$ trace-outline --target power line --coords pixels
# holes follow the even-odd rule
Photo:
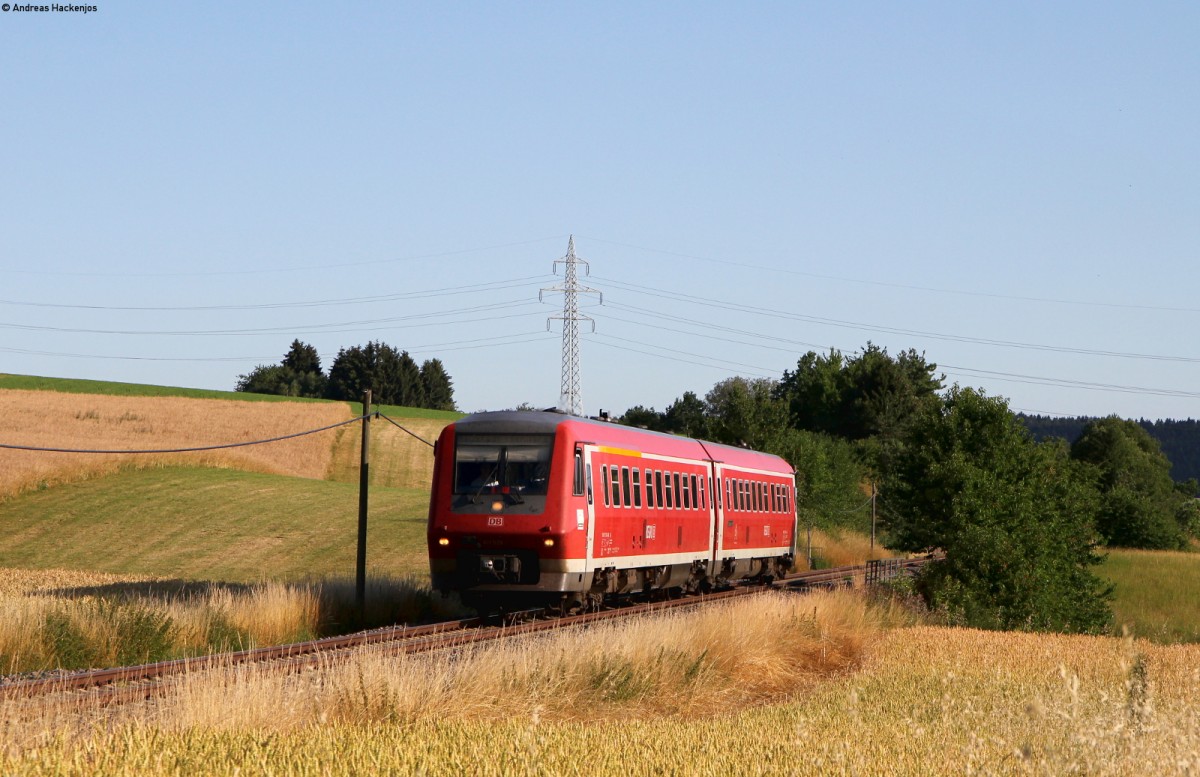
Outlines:
[[[618,345],[601,341],[593,341],[594,344],[623,351],[642,354],[661,360],[667,360],[703,367],[721,370],[725,372],[729,371],[729,367],[707,362],[703,362],[666,355],[631,347]],[[779,373],[775,372],[772,374],[748,373],[756,377],[775,378]],[[702,356],[698,358],[706,358]]]
[[[460,314],[508,309],[516,307],[537,306],[526,299],[513,300],[428,313],[344,322],[257,328],[214,330],[119,330],[45,326],[0,322],[0,328],[80,334],[88,334],[174,336],[223,336],[265,334],[358,331],[361,327],[434,318],[442,318]],[[464,322],[439,322],[438,325]],[[467,321],[492,320],[488,319],[470,319]]]
[[[169,362],[268,362],[276,360],[276,356],[183,357],[132,356],[126,355],[70,353],[0,347],[0,352],[16,353],[25,355],[106,360],[156,361]],[[437,349],[449,351],[531,342],[538,340],[548,339],[544,331],[539,330],[535,332],[525,332],[487,337],[410,346],[404,349],[416,353]],[[319,358],[326,361],[332,360],[336,354],[322,353]]]
[[[456,287],[446,287],[429,290],[360,297],[307,301],[234,305],[174,306],[126,306],[90,305],[0,300],[0,305],[59,309],[109,311],[168,312],[191,312],[284,309],[378,303],[495,291],[531,285],[526,281],[542,279],[544,274]]]
[[[205,277],[287,273],[393,264],[426,259],[434,259],[513,247],[525,246],[547,241],[561,239],[561,235],[465,249],[414,255],[396,258],[278,268],[261,268],[257,269],[174,272],[150,272],[146,271],[116,272],[73,272],[58,270],[35,270],[11,268],[3,268],[0,272],[6,271],[10,273],[47,276],[136,278],[155,277]]]
[[[1166,312],[1178,312],[1195,313],[1200,312],[1200,308],[1144,305],[1037,297],[922,286],[816,273],[712,257],[708,257],[666,250],[644,247],[587,236],[588,240],[631,249],[681,258],[749,269],[849,283],[926,292],[1029,302]]]
[[[282,441],[325,431],[360,421],[370,413],[351,419],[318,428],[265,439],[191,447],[163,449],[84,449],[32,446],[0,443],[0,449],[20,450],[25,451],[76,454],[166,454],[199,452],[250,446]]]
[[[1146,395],[1188,398],[1200,398],[1200,392],[1171,389],[1163,389],[1091,382],[1070,379],[1054,378],[972,368],[945,364],[941,364],[949,374],[965,373],[969,375],[984,376],[999,380],[1036,385],[1043,385]]]
[[[863,331],[921,337],[957,342],[1027,350],[1034,350],[1095,356],[1189,363],[1200,363],[1200,357],[1192,357],[1124,352],[1059,346],[984,338],[908,329],[812,316],[685,294],[607,279],[600,279],[625,290],[646,295],[771,317]]]

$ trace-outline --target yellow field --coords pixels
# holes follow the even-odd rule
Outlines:
[[[348,404],[339,403],[272,403],[163,397],[132,397],[72,394],[44,391],[4,390],[0,392],[0,438],[7,443],[43,447],[90,449],[157,449],[200,446],[269,438],[332,424],[352,417]],[[126,456],[41,453],[0,449],[0,499],[28,490],[110,474],[122,466],[143,467],[170,463],[225,467],[311,478],[324,478],[330,470],[335,432],[331,431],[275,443],[200,453]]]
[[[432,480],[433,456],[432,448],[383,419],[373,419],[371,423],[370,473],[372,485],[407,488],[428,488]],[[328,480],[358,483],[361,452],[361,433],[358,424],[336,432]],[[435,442],[442,429],[451,422],[441,419],[400,418],[396,422],[430,443]]]
[[[812,774],[1195,774],[1200,765],[1200,649],[1112,638],[1002,633],[925,626],[896,628],[896,613],[870,609],[850,592],[804,596],[780,595],[689,614],[665,616],[469,651],[458,658],[364,659],[326,674],[280,679],[241,669],[190,678],[180,693],[150,707],[79,715],[64,707],[6,704],[0,725],[0,774],[285,774],[342,775],[376,773],[445,775]]]

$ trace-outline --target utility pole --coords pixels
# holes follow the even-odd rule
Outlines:
[[[875,481],[872,479],[871,486],[871,532],[870,555],[873,559],[875,555],[876,533],[876,496],[877,494]]]
[[[372,391],[368,389],[364,391],[361,441],[357,554],[356,567],[356,604],[359,618],[365,621],[366,553],[368,505],[369,475],[370,422],[371,414]]]
[[[582,293],[598,294],[602,305],[603,295],[597,290],[578,284],[578,265],[583,264],[585,273],[590,275],[590,264],[576,256],[572,234],[569,238],[567,254],[552,264],[552,271],[556,273],[559,264],[565,265],[564,283],[539,290],[539,301],[542,301],[545,292],[562,292],[564,296],[563,314],[547,318],[547,331],[551,331],[551,320],[563,320],[562,365],[559,411],[579,417],[584,415],[581,385],[579,341],[579,325],[581,321],[590,323],[592,331],[596,331],[593,319],[579,312],[578,295]]]

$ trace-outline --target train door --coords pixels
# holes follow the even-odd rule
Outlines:
[[[596,493],[593,472],[592,456],[595,446],[585,444],[581,446],[585,473],[586,508],[581,515],[577,510],[576,521],[576,530],[585,530],[585,545],[584,568],[581,580],[581,589],[590,584],[594,566],[595,522]]]
[[[717,565],[721,558],[724,542],[725,516],[730,507],[725,496],[725,489],[726,469],[719,463],[714,463],[713,468],[715,475],[713,487],[715,497],[713,501],[716,506],[713,523],[710,568],[715,569],[719,568]]]

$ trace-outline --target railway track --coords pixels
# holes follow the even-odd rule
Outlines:
[[[511,614],[507,623],[496,625],[478,617],[418,626],[399,626],[297,643],[141,665],[83,671],[50,677],[17,680],[0,685],[0,701],[27,699],[57,694],[89,704],[117,704],[149,699],[167,692],[174,680],[208,670],[247,665],[267,665],[278,672],[295,673],[341,661],[367,649],[386,655],[402,655],[439,651],[517,636],[585,625],[640,614],[689,607],[760,593],[765,590],[803,590],[854,585],[881,579],[911,573],[929,559],[890,559],[874,567],[863,565],[799,572],[764,583],[747,584],[708,594],[625,604],[594,612],[550,618],[533,618],[533,612]]]

